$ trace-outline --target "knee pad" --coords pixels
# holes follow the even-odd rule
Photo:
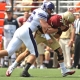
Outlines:
[[[63,54],[63,52],[61,56],[60,54],[61,53],[57,50],[54,51],[56,52],[58,57],[58,61],[64,60]]]

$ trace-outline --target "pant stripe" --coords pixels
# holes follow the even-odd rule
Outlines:
[[[30,37],[32,41],[34,48],[36,57],[38,57],[38,52],[36,43],[32,34],[32,32],[30,28],[29,27],[29,31]]]

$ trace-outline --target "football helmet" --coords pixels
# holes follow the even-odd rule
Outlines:
[[[75,18],[74,14],[72,12],[66,11],[68,12],[63,13],[62,17],[63,23],[64,24],[66,25],[67,23],[71,24],[70,23],[74,22]]]
[[[42,6],[42,7],[46,12],[46,9],[49,9],[53,12],[55,8],[54,4],[51,2],[44,2]]]

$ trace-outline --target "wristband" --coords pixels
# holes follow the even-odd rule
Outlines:
[[[48,40],[52,38],[48,35],[50,34],[45,34],[45,36],[46,40]]]
[[[58,32],[62,32],[61,28],[59,26],[58,28]]]

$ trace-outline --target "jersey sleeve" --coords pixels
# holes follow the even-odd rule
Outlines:
[[[41,18],[47,21],[47,15],[42,13],[38,13],[37,16],[39,18]]]

